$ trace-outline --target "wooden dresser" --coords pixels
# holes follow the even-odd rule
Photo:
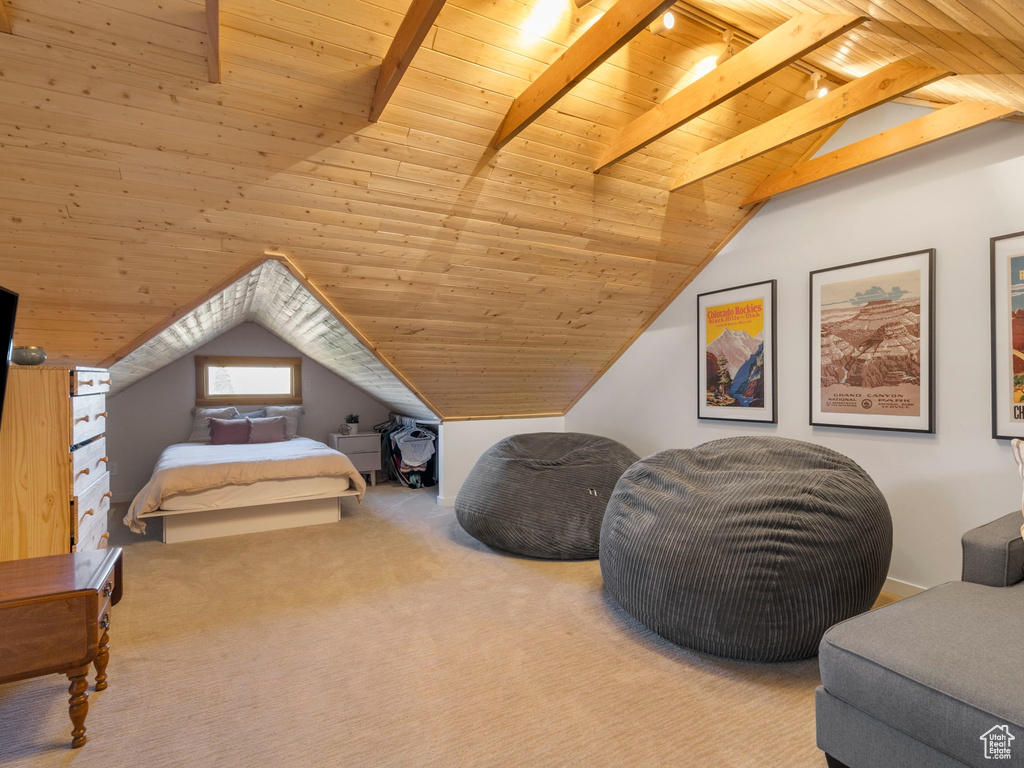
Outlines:
[[[108,373],[103,369],[44,366],[11,368],[0,435],[0,561],[105,548],[107,541],[107,516],[111,499],[104,432],[106,427],[106,393],[111,385]]]
[[[345,454],[352,462],[354,466],[360,473],[369,475],[371,485],[375,486],[376,470],[382,469],[381,458],[381,434],[375,433],[368,433],[344,435],[339,433],[330,433],[328,437],[329,447]]]
[[[65,673],[69,680],[69,714],[72,721],[72,747],[80,747],[86,742],[85,721],[88,710],[87,676],[93,664],[96,670],[95,691],[104,690],[108,686],[109,633],[111,607],[119,602],[123,591],[121,549],[113,548],[102,552],[96,551],[10,561],[0,564],[0,684],[51,673]]]

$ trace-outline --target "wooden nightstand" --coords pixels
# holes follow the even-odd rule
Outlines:
[[[350,459],[357,470],[363,474],[369,474],[371,485],[375,486],[376,471],[381,469],[381,434],[373,432],[350,435],[345,435],[338,433],[329,433],[328,438],[328,443],[330,447],[345,454]]]
[[[121,548],[109,549],[0,562],[0,673],[0,683],[53,673],[63,673],[69,677],[69,714],[72,721],[72,748],[85,745],[85,721],[88,710],[87,678],[91,664],[96,666],[96,691],[107,688],[106,666],[109,659],[108,633],[111,606],[119,602],[122,594]]]

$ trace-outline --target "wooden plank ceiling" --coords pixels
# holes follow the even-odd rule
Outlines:
[[[0,282],[24,297],[16,344],[44,344],[53,360],[99,364],[196,303],[267,250],[285,253],[314,287],[350,321],[359,335],[445,418],[562,414],[697,273],[757,208],[744,205],[762,183],[804,161],[828,135],[820,130],[669,193],[701,154],[804,104],[811,66],[841,85],[908,56],[916,66],[955,73],[911,95],[946,102],[973,101],[1024,110],[1023,29],[1016,0],[903,0],[882,4],[860,0],[694,0],[685,19],[663,37],[643,30],[592,70],[602,51],[568,50],[615,2],[594,0],[580,8],[571,0],[425,0],[411,4],[431,23],[417,52],[415,29],[402,36],[372,123],[369,118],[382,63],[411,5],[408,0],[3,0],[13,34],[0,34]],[[740,49],[801,13],[871,17],[790,66],[782,67],[670,132],[594,174],[623,129],[691,83],[723,52],[722,24],[693,22],[693,9],[723,19]],[[502,147],[494,149],[495,137],[517,99],[561,56],[566,70],[588,74]],[[622,0],[641,16],[659,3]]]

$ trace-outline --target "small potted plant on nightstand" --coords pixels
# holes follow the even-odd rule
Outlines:
[[[358,434],[359,415],[355,414],[348,414],[345,419],[346,425],[348,428],[348,434]]]

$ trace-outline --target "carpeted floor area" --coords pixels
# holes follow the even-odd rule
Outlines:
[[[681,650],[639,626],[605,597],[597,561],[544,562],[497,554],[470,538],[429,493],[384,485],[371,490],[361,508],[348,499],[339,524],[173,545],[144,541],[125,547],[125,597],[113,614],[109,690],[91,694],[86,747],[71,751],[65,679],[54,675],[0,687],[0,766],[268,766],[459,766],[626,766],[819,768],[826,763],[815,747],[813,693],[818,681],[817,661],[764,665],[720,660]]]

